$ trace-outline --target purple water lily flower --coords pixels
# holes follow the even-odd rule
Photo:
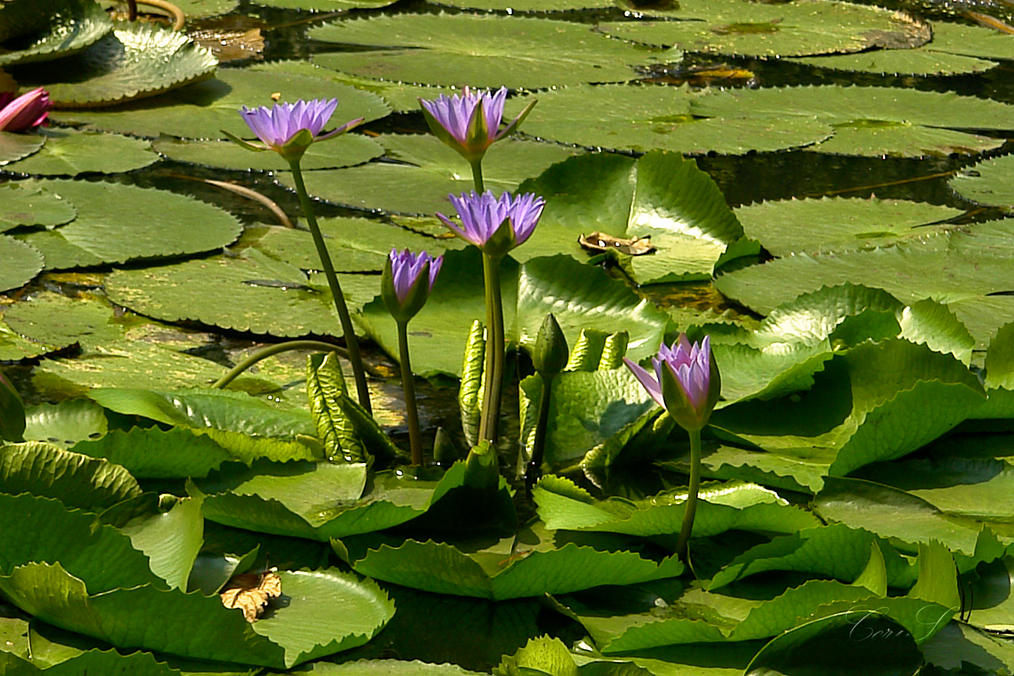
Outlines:
[[[45,121],[52,106],[48,93],[44,88],[39,87],[15,98],[14,93],[0,92],[0,131],[13,132],[24,132],[38,127]]]
[[[682,427],[688,430],[698,430],[704,427],[718,399],[720,387],[720,376],[711,354],[710,339],[707,335],[700,343],[691,343],[685,334],[681,333],[677,341],[670,347],[662,343],[656,356],[652,358],[655,373],[654,377],[645,369],[625,357],[626,364],[655,401],[666,409],[672,418]]]
[[[313,142],[325,140],[344,133],[362,122],[364,118],[356,118],[327,133],[321,133],[338,106],[338,99],[315,99],[310,101],[300,100],[294,103],[280,103],[269,108],[264,106],[251,109],[243,106],[240,112],[244,120],[257,137],[263,142],[264,146],[243,142],[229,134],[230,138],[253,150],[274,150],[286,157],[300,157]]]
[[[461,228],[443,214],[437,213],[438,217],[452,230],[463,239],[491,255],[500,256],[523,243],[530,237],[536,226],[545,206],[544,199],[531,193],[515,196],[505,192],[497,199],[490,190],[479,194],[472,191],[458,196],[451,194],[449,198],[461,219]]]
[[[407,321],[419,311],[425,303],[443,263],[443,256],[434,257],[425,252],[414,253],[407,249],[400,252],[393,248],[389,255],[382,279],[382,296],[389,311],[398,321]]]
[[[471,162],[480,160],[489,146],[514,132],[534,104],[530,104],[504,129],[500,129],[507,92],[506,86],[494,92],[485,91],[475,92],[468,87],[464,87],[461,94],[451,96],[441,95],[435,100],[419,100],[425,118],[433,134],[460,153]]]

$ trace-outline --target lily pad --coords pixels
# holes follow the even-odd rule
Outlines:
[[[36,184],[24,182],[9,182],[0,186],[0,232],[19,226],[42,226],[51,227],[68,223],[76,217],[76,209],[70,201],[55,193]]]
[[[617,255],[621,264],[637,283],[646,284],[709,278],[728,247],[742,236],[741,227],[712,179],[692,162],[672,153],[652,152],[637,160],[615,155],[590,155],[574,158],[551,168],[537,178],[522,185],[520,190],[542,195],[548,202],[538,226],[528,241],[512,254],[522,260],[563,251],[578,260],[587,260],[587,255],[577,242],[580,235],[596,230],[617,237],[651,237],[655,252],[639,256]]]
[[[431,135],[384,135],[380,140],[390,158],[402,163],[375,162],[354,168],[305,172],[304,179],[308,192],[313,196],[333,202],[363,209],[378,209],[406,213],[454,212],[447,198],[448,194],[466,192],[474,188],[471,172],[461,156]],[[575,154],[580,151],[559,146],[511,139],[499,142],[489,150],[483,162],[485,187],[497,192],[514,190],[526,178],[537,174],[551,165]],[[278,176],[282,183],[291,187],[294,183],[288,173]]]
[[[810,252],[878,247],[907,239],[913,239],[954,226],[932,224],[961,215],[963,211],[945,206],[901,200],[893,200],[825,197],[821,199],[797,199],[763,202],[735,208],[735,212],[747,236],[757,241],[774,256],[783,256],[804,251]]]
[[[4,260],[4,264],[0,270],[0,291],[5,291],[23,286],[44,268],[43,256],[37,249],[25,243],[7,236],[0,236],[0,260]]]
[[[38,133],[28,134],[0,131],[0,166],[29,156],[42,148],[46,140],[44,136]]]
[[[1014,155],[1006,155],[985,160],[964,169],[949,182],[950,187],[961,196],[975,203],[999,207],[1008,211],[1014,211],[1014,190],[1011,186],[1014,182]]]
[[[676,50],[654,52],[596,34],[586,25],[551,20],[499,16],[406,14],[343,21],[319,27],[310,31],[311,38],[331,42],[360,45],[391,45],[383,49],[314,55],[314,62],[327,68],[384,80],[445,85],[499,86],[536,88],[585,82],[614,82],[631,80],[636,76],[632,67],[660,60],[678,61],[682,55]]]
[[[163,97],[106,111],[62,111],[52,116],[60,122],[85,123],[88,127],[156,138],[160,134],[201,139],[225,139],[222,129],[242,138],[252,138],[252,133],[239,114],[241,106],[274,105],[270,93],[278,92],[285,101],[318,98],[338,98],[340,106],[334,126],[353,118],[364,117],[368,122],[389,114],[389,107],[378,96],[335,81],[325,76],[328,71],[290,62],[277,62],[241,69],[221,69],[213,79],[198,83]]]
[[[934,75],[938,76],[977,73],[996,67],[999,62],[955,54],[950,54],[934,50],[927,45],[916,49],[903,49],[877,50],[855,54],[796,58],[790,61],[814,67],[840,71],[877,73],[882,74]]]
[[[7,42],[4,49],[0,51],[0,67],[56,59],[76,53],[90,46],[112,30],[113,25],[101,5],[93,0],[68,0],[58,3],[47,15],[47,19],[40,32],[32,33]],[[1,17],[0,23],[5,23]],[[0,29],[0,33],[7,32]]]
[[[121,184],[68,181],[42,181],[39,185],[70,200],[78,208],[78,216],[73,222],[55,231],[72,246],[82,249],[94,259],[104,262],[124,262],[132,259],[167,257],[210,250],[227,245],[239,235],[241,228],[236,218],[218,207],[177,194]]]
[[[358,9],[377,9],[394,4],[395,0],[256,0],[255,4],[259,5],[284,9],[304,10],[318,12],[334,12]]]
[[[111,300],[142,314],[169,321],[190,320],[230,329],[277,336],[340,335],[341,329],[329,290],[322,279],[311,282],[299,268],[273,259],[256,250],[246,250],[241,257],[218,257],[159,267],[116,271],[105,278],[105,288]],[[343,292],[353,311],[373,298],[379,291],[379,279],[375,276],[347,276],[341,278]],[[195,305],[195,295],[208,300]]]
[[[101,407],[88,399],[69,399],[56,404],[42,404],[32,407],[26,411],[26,421],[25,440],[45,441],[58,446],[69,447],[82,440],[99,438],[107,433],[107,419]]]
[[[577,85],[537,94],[536,112],[525,120],[524,132],[548,139],[585,146],[645,152],[656,149],[678,151],[691,154],[714,152],[725,154],[741,154],[750,151],[772,151],[818,143],[831,136],[834,130],[825,122],[801,117],[777,122],[748,117],[706,119],[692,116],[690,103],[696,97],[688,89],[662,86],[602,85],[598,86]]]
[[[637,21],[601,23],[599,29],[612,35],[649,44],[675,46],[687,51],[745,56],[790,56],[861,51],[878,46],[916,47],[930,40],[930,28],[905,14],[875,7],[828,0],[798,0],[775,4],[752,3],[738,0],[680,3],[676,15],[680,21]]]
[[[165,430],[158,427],[146,428],[135,427],[128,430],[112,430],[100,439],[83,441],[73,447],[74,452],[105,459],[125,467],[135,476],[142,479],[183,478],[191,477],[202,478],[225,462],[235,458],[209,438],[195,433],[188,429],[175,427]]]
[[[0,586],[13,602],[48,623],[120,646],[140,647],[188,657],[260,665],[286,669],[301,662],[363,644],[385,625],[394,612],[393,604],[375,584],[334,569],[278,573],[283,591],[291,602],[255,624],[247,623],[239,609],[225,609],[217,595],[205,596],[197,592],[186,594],[178,590],[162,590],[150,585],[114,589],[102,595],[89,592],[84,583],[57,564],[28,563],[0,578]],[[158,625],[163,631],[152,633],[145,627]],[[193,631],[196,622],[206,629],[200,632]]]
[[[5,318],[9,326],[21,336],[55,347],[65,347],[75,344],[88,348],[111,344],[124,339],[129,319],[118,317],[109,303],[101,299],[82,297],[73,298],[57,293],[41,293],[13,304],[6,309]]]
[[[823,85],[816,86],[729,90],[701,96],[691,102],[691,112],[695,115],[726,118],[763,117],[782,119],[801,117],[824,121],[836,128],[836,137],[808,149],[845,154],[881,155],[918,155],[977,151],[984,147],[994,147],[1001,140],[951,131],[957,129],[1010,129],[1014,116],[1014,105],[955,94],[886,87],[871,87]]]
[[[435,4],[456,7],[463,9],[473,9],[491,11],[499,11],[510,10],[514,12],[552,12],[613,7],[617,5],[615,0],[460,0],[436,0]]]
[[[319,225],[337,272],[382,272],[391,249],[410,249],[414,251],[426,251],[432,255],[439,255],[450,249],[460,249],[466,245],[458,237],[441,239],[425,236],[386,223],[359,218],[320,219]],[[274,227],[268,230],[256,243],[256,248],[275,258],[279,259],[305,270],[320,268],[319,258],[310,233],[304,230]]]
[[[580,538],[565,538],[537,523],[524,530],[523,536],[505,538],[490,546],[463,543],[459,546],[431,541],[421,542],[409,539],[391,543],[379,536],[366,535],[332,543],[339,555],[348,560],[356,571],[391,583],[438,593],[500,600],[586,589],[606,584],[626,584],[675,577],[683,571],[683,566],[674,555],[657,561],[627,549],[610,549],[595,536],[584,536],[588,542],[595,542],[599,548],[581,542]]]
[[[230,141],[209,140],[201,141],[162,138],[151,144],[157,152],[174,161],[242,171],[254,170],[273,171],[289,171],[289,163],[275,152],[251,152]],[[374,140],[359,134],[344,134],[325,143],[314,143],[302,157],[300,165],[303,170],[326,169],[362,164],[383,154],[383,148]]]
[[[151,24],[134,22],[117,24],[112,32],[72,59],[48,62],[44,71],[36,70],[21,84],[46,87],[56,107],[68,108],[99,107],[150,96],[210,77],[218,64],[208,50],[198,45],[184,34]]]
[[[72,176],[90,172],[111,174],[129,171],[147,166],[159,160],[158,154],[152,152],[150,143],[144,140],[119,135],[61,129],[48,129],[43,132],[47,139],[46,145],[33,155],[5,166],[5,170],[40,176]]]

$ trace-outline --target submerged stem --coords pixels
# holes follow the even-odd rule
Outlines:
[[[359,403],[368,413],[372,412],[364,368],[351,317],[325,243],[316,220],[310,200],[305,188],[299,164],[299,159],[289,161],[301,207],[310,230],[339,316],[353,371]]]
[[[698,495],[700,484],[701,460],[701,430],[689,430],[691,456],[690,461],[690,475],[685,512],[675,551],[685,563],[688,563],[688,544],[692,531],[698,499]]]
[[[485,380],[479,437],[490,441],[491,445],[495,446],[500,408],[504,361],[505,343],[503,312],[500,282],[500,259],[483,253],[483,262],[487,323],[490,332],[486,343]]]
[[[334,351],[348,359],[348,352],[341,347],[320,341],[310,340],[294,340],[267,346],[255,352],[241,361],[211,386],[220,390],[225,387],[246,370],[264,359],[286,351],[297,350],[309,350]]]
[[[413,465],[419,466],[423,465],[423,456],[420,430],[413,376],[410,363],[410,356],[408,348],[407,321],[398,321],[397,326],[400,366],[409,432],[411,456]]]

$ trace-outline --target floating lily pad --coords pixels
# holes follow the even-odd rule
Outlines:
[[[391,45],[383,49],[314,55],[314,62],[325,67],[378,79],[428,84],[523,87],[533,88],[584,82],[614,82],[631,80],[636,76],[632,67],[659,60],[679,61],[681,54],[675,51],[653,52],[595,34],[588,25],[549,20],[494,16],[406,14],[343,21],[313,29],[310,34],[315,39],[337,43],[363,45]]]
[[[389,156],[406,164],[376,162],[353,168],[305,172],[304,179],[308,192],[313,196],[333,202],[366,209],[379,209],[407,213],[453,213],[453,207],[447,199],[448,194],[465,192],[474,189],[471,171],[460,155],[431,135],[384,135],[380,139]],[[491,147],[483,161],[485,186],[497,192],[512,191],[526,178],[537,174],[554,163],[569,157],[580,151],[560,146],[511,139],[502,141]],[[284,173],[278,177],[284,184],[292,186],[292,176]]]
[[[117,24],[113,32],[71,59],[47,63],[45,70],[36,69],[21,84],[46,87],[55,106],[65,108],[99,107],[150,96],[210,77],[218,64],[209,51],[198,45],[184,34],[151,24],[135,22]]]
[[[801,117],[777,122],[755,118],[697,118],[690,113],[690,102],[696,97],[689,90],[665,86],[604,85],[595,87],[583,85],[564,88],[537,94],[538,103],[533,114],[526,119],[523,129],[526,133],[566,143],[642,152],[655,149],[673,150],[693,154],[713,152],[724,154],[740,154],[750,151],[772,151],[817,143],[831,136],[834,130],[825,122]]]
[[[511,10],[515,12],[549,12],[612,7],[616,6],[615,0],[436,0],[434,4],[456,7],[464,9],[474,9],[492,11]]]
[[[920,237],[955,226],[929,224],[959,216],[963,211],[944,206],[900,200],[883,200],[873,197],[868,199],[848,198],[798,199],[765,202],[738,207],[735,212],[747,236],[757,241],[774,256],[783,256],[802,251],[822,251],[878,247],[902,240]]]
[[[0,131],[0,167],[10,162],[29,156],[43,147],[46,139],[43,135],[35,133],[31,134],[13,133]]]
[[[285,9],[305,10],[319,12],[331,12],[358,9],[376,9],[393,4],[398,0],[256,0],[254,4]]]
[[[253,170],[276,171],[289,171],[289,163],[276,152],[251,152],[230,141],[215,140],[199,141],[161,138],[152,144],[155,150],[170,159],[175,161],[242,171]],[[382,155],[384,150],[376,141],[359,134],[344,134],[325,143],[314,143],[302,157],[300,165],[303,170],[325,169],[358,165]]]
[[[731,244],[741,238],[742,229],[714,182],[691,161],[672,153],[652,152],[637,160],[616,155],[595,154],[570,159],[551,168],[538,178],[523,184],[521,189],[545,196],[547,204],[539,225],[528,241],[512,254],[521,260],[561,252],[583,261],[588,256],[578,243],[579,236],[595,230],[616,237],[652,237],[653,253],[635,256],[617,254],[619,261],[637,283],[646,284],[710,277],[717,263]]]
[[[222,15],[228,13],[238,4],[238,0],[176,0],[175,5],[181,9],[188,18],[196,18]]]
[[[158,154],[152,152],[150,143],[144,140],[120,135],[78,131],[67,129],[48,129],[43,132],[47,138],[46,145],[36,153],[24,159],[6,165],[5,170],[40,176],[75,176],[81,173],[116,173],[129,171],[147,166],[159,160]]]
[[[380,536],[364,535],[333,543],[342,558],[346,558],[357,572],[400,585],[432,592],[500,600],[586,589],[607,584],[619,585],[675,577],[683,571],[683,566],[674,555],[657,561],[627,549],[610,550],[605,542],[595,535],[564,537],[537,523],[525,529],[523,535],[505,538],[488,547],[464,542],[461,547],[432,541],[399,540],[395,544]]]
[[[279,93],[283,101],[318,98],[338,98],[340,106],[334,121],[335,126],[359,116],[369,121],[386,116],[390,109],[378,96],[312,73],[329,73],[324,69],[315,69],[305,64],[279,62],[240,69],[221,69],[216,78],[195,84],[172,94],[139,104],[122,106],[106,111],[63,111],[54,115],[55,119],[70,123],[85,123],[88,127],[157,138],[160,134],[201,139],[225,139],[222,129],[242,138],[252,138],[253,134],[243,121],[239,112],[242,106],[273,105],[272,93]]]
[[[144,428],[134,427],[129,430],[112,430],[100,439],[84,441],[73,446],[74,452],[107,459],[111,462],[127,468],[131,474],[139,478],[182,478],[191,477],[202,478],[225,462],[235,458],[206,436],[195,433],[188,429],[175,427],[165,430],[158,427]]]
[[[924,46],[925,49],[986,59],[1014,60],[1014,46],[1006,33],[1000,30],[945,21],[934,21],[932,25],[933,33],[933,40]]]
[[[17,39],[8,42],[0,53],[0,66],[4,66],[56,59],[76,53],[88,47],[113,30],[113,24],[101,6],[93,0],[66,0],[46,13],[47,19],[40,32],[23,35]],[[7,32],[0,26],[0,35]],[[4,18],[0,16],[0,24],[5,24]],[[46,10],[36,9],[40,14]],[[1,15],[10,10],[1,10]]]
[[[1009,211],[1014,211],[1014,160],[1014,155],[1007,155],[986,160],[965,168],[949,182],[950,187],[963,197],[978,204],[996,206]]]
[[[977,152],[983,148],[996,147],[1003,140],[952,131],[956,129],[1010,129],[1014,116],[1014,105],[955,94],[886,87],[845,87],[824,85],[819,86],[729,90],[701,96],[691,101],[691,112],[696,115],[736,118],[759,116],[780,119],[802,117],[819,119],[835,127],[836,136],[807,149],[845,154],[916,156],[957,152]]]
[[[37,249],[43,254],[48,269],[59,270],[81,267],[87,267],[100,265],[104,262],[102,258],[86,250],[67,241],[57,228],[56,230],[40,230],[14,235],[17,239]]]
[[[137,258],[167,257],[210,250],[227,245],[239,235],[241,228],[236,218],[218,207],[178,194],[120,184],[71,181],[43,181],[38,184],[70,200],[78,208],[78,218],[55,231],[71,245],[79,248],[103,262],[121,262]]]
[[[26,413],[26,423],[25,440],[45,441],[58,446],[69,447],[82,440],[99,438],[107,432],[107,419],[101,407],[88,399],[69,399],[56,404],[43,404],[30,408]]]
[[[359,218],[321,219],[319,225],[335,267],[339,272],[381,272],[392,249],[410,249],[414,251],[425,251],[435,256],[449,249],[461,249],[466,244],[458,237],[441,239],[424,236],[386,223]],[[256,247],[271,256],[303,269],[316,269],[320,267],[319,257],[309,231],[275,227],[270,229],[258,240]]]
[[[841,71],[887,74],[932,75],[951,75],[983,72],[997,66],[999,62],[955,54],[950,54],[934,50],[929,45],[914,49],[878,50],[853,54],[796,58],[790,61],[816,67]]]
[[[323,279],[311,284],[300,268],[270,258],[259,251],[247,250],[242,257],[219,257],[145,269],[117,271],[106,277],[105,286],[111,300],[142,314],[170,321],[191,320],[230,329],[278,336],[341,335],[341,329],[330,294]],[[346,299],[353,311],[379,293],[379,277],[346,275],[340,278]]]
[[[0,260],[5,261],[0,268],[0,292],[20,287],[24,285],[43,269],[44,263],[42,254],[35,248],[25,243],[6,236],[0,236]]]
[[[70,201],[53,192],[33,183],[23,182],[8,182],[0,186],[0,232],[19,226],[42,226],[51,227],[68,223],[76,217],[76,210]]]
[[[856,52],[879,46],[917,47],[930,39],[929,27],[905,14],[875,7],[828,0],[796,0],[784,3],[770,4],[731,0],[679,3],[675,13],[679,21],[636,21],[601,23],[599,29],[612,35],[649,44],[675,46],[688,51],[746,56],[796,56],[827,53]],[[656,14],[648,7],[648,14]]]
[[[7,308],[4,316],[9,326],[21,335],[44,344],[62,347],[77,344],[83,347],[94,347],[123,340],[129,319],[118,317],[109,303],[102,300],[85,297],[74,298],[51,292],[34,295],[29,299],[17,302]]]

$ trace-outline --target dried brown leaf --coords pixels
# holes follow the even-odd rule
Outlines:
[[[281,595],[281,580],[279,576],[271,571],[264,573],[248,573],[234,576],[219,594],[223,604],[227,608],[238,608],[242,609],[245,619],[251,623],[257,620],[265,611],[271,600]]]

